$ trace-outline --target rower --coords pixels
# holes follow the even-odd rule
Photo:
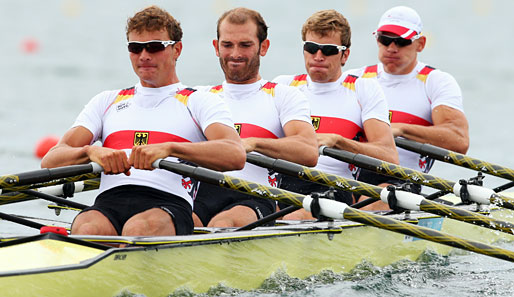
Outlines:
[[[156,6],[150,6],[138,12],[128,20],[126,29],[127,47],[134,71],[139,78],[139,83],[127,89],[103,92],[92,98],[77,118],[71,129],[66,132],[57,145],[49,151],[42,161],[42,167],[54,167],[91,162],[99,163],[104,169],[101,179],[100,192],[93,206],[85,209],[74,219],[71,234],[140,236],[177,235],[191,234],[193,230],[192,205],[197,186],[190,178],[160,170],[154,170],[152,163],[159,158],[187,161],[218,170],[235,170],[243,167],[245,158],[244,149],[233,125],[228,108],[216,95],[191,89],[180,83],[176,71],[176,63],[182,51],[182,30],[178,21],[167,12]],[[102,146],[93,145],[97,140],[102,142]]]
[[[378,81],[386,96],[393,133],[395,137],[401,137],[441,147],[464,154],[468,151],[469,144],[468,123],[463,110],[462,95],[459,86],[454,78],[449,74],[418,61],[417,57],[418,53],[422,52],[426,44],[426,37],[422,35],[423,25],[421,19],[415,10],[404,6],[397,6],[386,11],[381,18],[377,29],[374,33],[378,47],[378,56],[380,63],[347,72],[360,76],[374,79]],[[434,160],[422,155],[398,148],[400,165],[427,173],[432,166]],[[359,180],[376,185],[399,184],[403,181],[362,170]],[[368,209],[386,209],[387,205],[378,202],[368,206]],[[418,186],[415,192],[420,192],[422,187]]]
[[[367,155],[394,163],[398,163],[398,154],[395,147],[388,116],[388,110],[384,94],[375,80],[363,79],[356,76],[343,74],[342,69],[349,57],[351,41],[351,30],[347,19],[341,14],[334,10],[323,10],[315,13],[307,19],[302,28],[303,52],[307,74],[293,75],[284,75],[274,78],[276,82],[296,87],[304,93],[310,101],[312,122],[316,131],[319,146],[342,149]],[[356,166],[338,161],[326,156],[320,156],[316,169],[348,178],[356,178],[359,172]],[[291,191],[306,194],[314,192],[325,192],[328,187],[299,179],[295,177],[283,176],[281,188]],[[338,189],[335,193],[336,200],[349,204],[353,204],[353,194]],[[310,213],[302,209],[283,217],[292,220],[313,219]]]
[[[219,19],[217,25],[217,38],[213,42],[215,52],[225,76],[225,81],[220,85],[208,88],[211,92],[219,94],[228,105],[232,113],[236,126],[247,152],[257,152],[275,158],[281,158],[308,166],[316,165],[318,158],[316,136],[311,124],[309,104],[306,97],[295,88],[278,84],[262,79],[259,73],[260,57],[266,56],[270,43],[267,37],[267,26],[261,15],[256,11],[242,7],[227,11]],[[241,227],[275,212],[277,204],[273,201],[234,192],[220,187],[202,183],[195,201],[195,226],[226,227]],[[273,187],[278,187],[277,173],[247,163],[242,171],[226,173],[230,175]]]

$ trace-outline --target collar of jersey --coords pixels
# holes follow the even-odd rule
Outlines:
[[[343,80],[346,75],[341,75],[335,82],[319,83],[312,81],[312,80],[308,74],[307,79],[307,86],[310,92],[318,94],[321,93],[325,93],[334,91],[340,88]]]
[[[250,95],[255,93],[259,91],[268,81],[262,79],[254,83],[246,84],[232,84],[225,81],[223,83],[223,89],[224,93],[228,94],[233,99],[238,100],[242,100],[246,98]]]

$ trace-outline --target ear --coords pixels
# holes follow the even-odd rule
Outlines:
[[[179,57],[181,53],[183,47],[183,43],[180,41],[173,46],[173,58],[175,61],[178,60]]]
[[[419,52],[421,52],[424,48],[426,44],[426,38],[425,36],[421,36],[417,41],[416,51]]]
[[[344,52],[342,56],[341,57],[341,66],[344,66],[348,59],[350,54],[350,48],[347,48]]]
[[[218,40],[216,39],[215,38],[212,42],[212,43],[214,47],[216,56],[218,57],[220,56],[219,53]]]
[[[265,56],[269,48],[270,44],[270,43],[269,39],[265,39],[261,44],[260,46],[260,50],[259,52],[260,56]]]

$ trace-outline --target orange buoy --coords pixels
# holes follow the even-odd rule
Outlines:
[[[36,53],[39,49],[40,45],[39,46],[39,41],[36,39],[31,37],[27,37],[21,41],[20,46],[21,51],[26,54],[32,54]]]
[[[34,155],[38,158],[43,158],[49,150],[57,144],[59,140],[59,138],[55,136],[48,136],[41,138],[37,143],[35,148]]]

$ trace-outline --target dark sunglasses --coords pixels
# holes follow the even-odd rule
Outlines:
[[[404,47],[412,44],[413,40],[418,38],[408,39],[407,39],[400,37],[393,37],[377,33],[376,35],[377,41],[387,47],[388,46],[392,43],[394,42],[396,46],[400,47]],[[417,34],[415,37],[418,36]]]
[[[326,56],[336,55],[337,54],[341,51],[343,51],[347,49],[347,47],[342,45],[326,44],[319,44],[315,42],[309,41],[304,41],[303,43],[303,47],[304,51],[306,51],[311,54],[316,54],[320,49],[322,53],[322,54]]]
[[[162,51],[169,45],[172,45],[176,43],[176,41],[168,41],[153,40],[145,42],[132,41],[127,43],[128,47],[128,51],[132,53],[137,54],[141,53],[145,48],[148,53],[154,53]]]

